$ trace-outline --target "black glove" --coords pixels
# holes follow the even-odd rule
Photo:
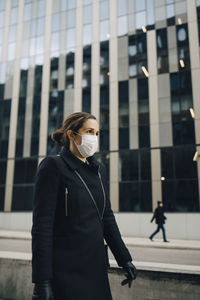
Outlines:
[[[49,280],[39,283],[35,283],[32,299],[33,300],[54,300],[53,292],[52,288],[51,283]]]
[[[136,267],[131,263],[133,262],[128,261],[123,267],[124,270],[127,274],[124,275],[128,278],[124,280],[121,283],[122,286],[128,284],[130,289],[132,282],[132,281],[136,279],[137,272]]]

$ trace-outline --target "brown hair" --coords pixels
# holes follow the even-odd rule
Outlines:
[[[61,147],[66,146],[68,149],[70,143],[68,138],[67,133],[68,130],[72,130],[74,132],[78,132],[79,130],[88,119],[92,119],[96,120],[96,117],[93,115],[87,112],[77,112],[71,114],[63,121],[62,126],[62,127],[58,129],[51,134],[51,138],[57,145]]]

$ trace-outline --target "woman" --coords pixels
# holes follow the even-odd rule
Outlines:
[[[95,117],[88,113],[81,112],[71,114],[63,123],[62,127],[52,134],[52,138],[62,149],[59,155],[45,157],[40,164],[36,177],[33,211],[32,242],[32,280],[35,285],[32,299],[49,300],[112,300],[108,279],[106,254],[104,244],[104,237],[119,265],[127,272],[126,277],[122,284],[131,283],[136,276],[136,270],[131,261],[132,259],[128,250],[123,242],[112,211],[106,187],[106,173],[103,165],[98,162],[93,156],[98,147],[98,140],[99,128]]]

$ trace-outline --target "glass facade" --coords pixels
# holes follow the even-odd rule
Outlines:
[[[10,211],[31,211],[35,171],[39,161],[46,155],[53,155],[61,151],[51,140],[51,133],[60,127],[66,116],[77,109],[89,112],[96,111],[100,126],[100,147],[96,157],[107,167],[108,183],[118,181],[117,199],[112,199],[121,212],[151,212],[157,200],[154,194],[157,188],[166,210],[170,212],[199,212],[200,206],[198,165],[192,159],[200,144],[198,127],[195,119],[191,114],[191,108],[198,107],[199,91],[196,86],[199,65],[194,65],[194,58],[199,55],[200,39],[200,0],[192,1],[193,9],[187,11],[188,0],[132,0],[117,0],[113,4],[108,0],[84,0],[80,3],[76,0],[61,0],[49,2],[44,0],[10,1],[1,0],[0,5],[0,210],[3,211],[7,203],[11,203]],[[153,171],[160,169],[162,178],[155,183]],[[153,160],[153,150],[159,151],[161,162]],[[5,190],[13,184],[12,197]],[[190,42],[199,39],[197,50]],[[116,175],[109,169],[118,166]],[[111,154],[118,158],[114,166]],[[13,174],[14,183],[5,174]],[[91,98],[92,94],[97,96],[97,100]],[[9,158],[14,164],[7,163]],[[193,12],[197,15],[188,17]],[[18,20],[22,11],[22,19]]]

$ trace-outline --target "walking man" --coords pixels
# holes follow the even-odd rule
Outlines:
[[[156,231],[151,234],[149,238],[152,242],[153,241],[153,237],[160,231],[161,228],[163,236],[163,241],[166,242],[168,242],[166,238],[165,227],[164,229],[165,220],[167,219],[165,215],[164,214],[163,203],[160,201],[157,202],[158,205],[154,212],[154,214],[151,220],[152,223],[155,218],[156,222],[157,226],[158,224]]]

